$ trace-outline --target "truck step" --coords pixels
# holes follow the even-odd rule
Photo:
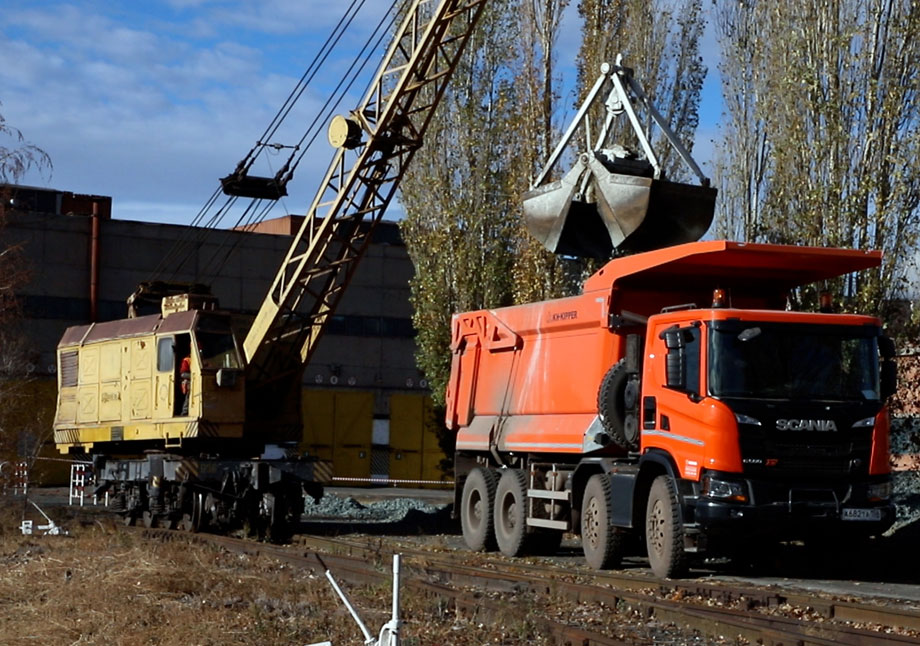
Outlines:
[[[528,518],[526,521],[527,526],[561,530],[566,531],[570,529],[568,521],[543,519],[537,518]]]
[[[548,499],[552,500],[569,501],[571,500],[571,490],[559,491],[553,491],[541,489],[528,489],[527,494],[529,498]]]

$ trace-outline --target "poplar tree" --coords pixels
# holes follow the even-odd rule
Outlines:
[[[558,89],[560,79],[557,70],[557,43],[560,33],[563,14],[570,0],[522,0],[519,20],[521,63],[518,81],[522,91],[520,113],[514,124],[513,138],[516,148],[511,163],[519,227],[515,248],[513,293],[514,301],[520,303],[539,301],[571,294],[578,288],[576,265],[550,252],[537,240],[527,232],[521,209],[523,195],[541,171],[557,142],[560,129],[561,98]]]
[[[727,137],[719,148],[720,228],[747,240],[882,250],[886,256],[880,270],[851,276],[837,286],[846,297],[848,308],[881,314],[903,287],[904,273],[916,252],[920,225],[920,79],[916,73],[920,65],[920,5],[910,0],[827,0],[816,4],[728,3],[717,5],[727,123]]]
[[[416,155],[401,184],[401,199],[407,214],[400,227],[416,272],[410,285],[418,347],[417,362],[430,384],[435,405],[443,405],[444,390],[450,370],[450,317],[453,312],[511,304],[515,238],[519,234],[510,159],[517,146],[509,138],[512,123],[520,116],[521,90],[514,73],[518,67],[517,2],[500,0],[488,6],[456,69],[427,132],[425,145]]]

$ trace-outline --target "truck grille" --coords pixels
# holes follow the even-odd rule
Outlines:
[[[744,473],[764,477],[795,477],[816,480],[862,474],[867,474],[871,450],[871,431],[860,433],[866,437],[856,437],[857,432],[820,433],[818,437],[811,433],[797,433],[796,441],[769,436],[781,434],[741,429],[741,450]]]

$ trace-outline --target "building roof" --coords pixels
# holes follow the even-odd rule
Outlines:
[[[276,235],[295,235],[299,230],[305,219],[304,215],[291,214],[248,225],[234,227],[233,230]],[[401,237],[398,222],[382,220],[374,228],[371,241],[376,244],[389,244],[403,246],[404,242]],[[371,224],[364,220],[360,225],[362,230],[366,230]]]

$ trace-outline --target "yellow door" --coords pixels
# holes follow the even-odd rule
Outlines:
[[[174,336],[157,338],[157,364],[154,379],[156,391],[155,396],[155,418],[172,417],[174,412],[175,370]]]

